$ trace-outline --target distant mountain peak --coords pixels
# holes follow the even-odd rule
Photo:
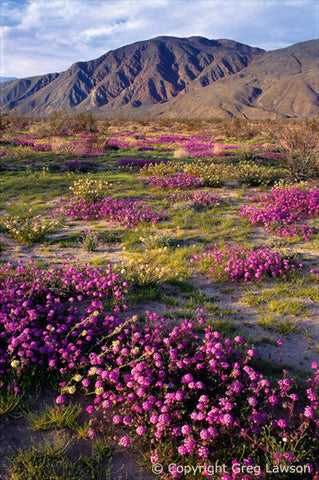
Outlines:
[[[95,60],[74,63],[67,71],[23,79],[3,84],[0,93],[0,107],[2,111],[14,108],[19,113],[35,115],[48,115],[61,109],[74,112],[89,111],[103,115],[133,115],[220,116],[236,115],[249,117],[258,115],[283,116],[315,115],[319,108],[318,63],[318,40],[306,42],[282,49],[268,52],[228,39],[213,40],[198,36],[183,38],[168,36],[159,36],[149,40],[136,42],[108,52]],[[288,83],[298,99],[294,102],[288,99],[289,93],[285,87]],[[280,105],[276,101],[276,94]]]
[[[15,80],[18,78],[16,77],[6,77],[0,76],[0,83],[11,81]]]

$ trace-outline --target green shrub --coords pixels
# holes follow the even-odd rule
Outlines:
[[[174,272],[171,268],[159,264],[154,261],[149,261],[142,259],[129,260],[125,267],[122,269],[122,273],[125,274],[127,280],[129,284],[144,288],[152,286],[158,286],[168,281],[176,276]]]
[[[108,182],[101,180],[97,180],[86,178],[84,179],[75,180],[70,188],[71,193],[78,198],[83,198],[87,200],[91,200],[96,201],[97,199],[105,197],[106,192],[107,193],[109,185]]]
[[[16,240],[21,244],[29,246],[42,240],[47,233],[57,226],[57,222],[48,219],[44,219],[39,215],[29,218],[23,219],[17,216],[5,217],[2,223],[8,233]]]
[[[140,238],[141,241],[147,249],[158,248],[175,248],[180,244],[182,240],[180,240],[177,238],[170,235],[170,234],[158,232],[149,236]]]
[[[98,236],[93,232],[91,230],[87,230],[83,235],[82,240],[82,244],[85,251],[90,252],[94,252],[98,246],[99,240]]]
[[[278,169],[271,167],[260,166],[256,164],[246,161],[241,161],[238,165],[236,169],[239,184],[243,185],[254,186],[265,185],[265,186],[273,184],[281,178],[284,174],[283,170]]]
[[[222,164],[212,163],[214,162],[208,163],[202,160],[198,160],[185,166],[184,170],[189,174],[196,176],[200,178],[204,181],[206,186],[215,187],[221,187],[225,182],[227,180],[234,178],[234,173],[235,171],[233,166]]]
[[[143,167],[140,171],[141,174],[158,178],[160,178],[164,176],[169,176],[174,175],[177,173],[182,173],[184,170],[184,165],[183,163],[175,162],[171,162],[167,163],[162,163],[151,165],[147,165]]]

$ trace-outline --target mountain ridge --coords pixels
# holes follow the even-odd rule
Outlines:
[[[236,116],[248,118],[286,118],[319,115],[319,39],[303,42],[281,49],[268,51],[226,39],[212,40],[199,36],[181,38],[168,36],[160,36],[149,40],[136,42],[108,52],[98,58],[85,62],[76,62],[65,71],[10,81],[0,84],[0,108],[2,112],[14,109],[19,114],[47,116],[56,111],[63,110],[79,113],[89,111],[97,115],[160,116],[223,117]]]
[[[6,77],[0,76],[0,83],[7,82],[15,80],[17,80],[17,77]]]

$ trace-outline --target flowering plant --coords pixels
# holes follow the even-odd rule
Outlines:
[[[108,182],[101,180],[97,180],[86,178],[84,179],[80,179],[74,181],[72,186],[70,186],[70,190],[73,195],[78,198],[83,199],[95,201],[98,199],[103,198],[108,190],[109,185]]]
[[[128,228],[134,227],[141,222],[145,222],[154,224],[166,217],[166,212],[162,210],[154,212],[150,206],[141,201],[128,198],[124,199],[108,198],[87,201],[89,200],[82,198],[77,199],[72,197],[68,200],[61,200],[61,206],[55,213],[61,213],[73,219],[81,219],[85,221],[91,220],[104,219],[113,222],[117,222]]]
[[[183,163],[175,162],[164,162],[166,163],[161,162],[156,164],[148,165],[142,168],[141,174],[146,176],[160,178],[168,176],[172,176],[178,173],[184,172]]]
[[[145,287],[156,286],[160,285],[166,281],[176,276],[176,273],[170,268],[165,266],[159,265],[154,264],[154,262],[146,262],[142,259],[132,259],[127,262],[127,264],[123,266],[122,273],[125,274],[127,279],[130,284],[140,287]]]
[[[130,158],[121,158],[118,163],[118,166],[124,168],[122,167],[127,167],[131,169],[136,168],[136,169],[140,169],[144,168],[145,171],[147,167],[152,166],[158,164],[165,164],[169,161],[167,160],[148,159],[142,158],[137,158],[134,157]]]
[[[319,370],[309,382],[308,398],[301,414],[298,406],[300,394],[294,381],[284,375],[278,382],[277,387],[272,387],[269,380],[258,373],[252,365],[258,351],[242,345],[243,339],[239,336],[233,340],[223,339],[220,333],[211,327],[205,328],[202,341],[194,332],[196,322],[187,320],[170,331],[165,327],[165,319],[147,311],[147,322],[145,327],[140,327],[135,318],[129,319],[123,326],[118,328],[113,342],[104,347],[104,356],[92,355],[86,377],[89,381],[94,398],[86,411],[95,418],[95,433],[108,429],[113,432],[121,426],[122,435],[118,440],[120,446],[127,447],[134,441],[144,441],[152,446],[151,462],[158,462],[167,467],[173,460],[180,465],[190,460],[210,465],[219,460],[222,450],[225,457],[225,462],[235,458],[238,463],[258,464],[264,471],[266,463],[274,466],[279,462],[289,466],[297,462],[309,462],[309,457],[305,450],[312,440],[313,434],[318,440],[318,392]],[[269,431],[272,441],[265,444],[265,428]],[[180,472],[169,470],[171,477],[177,478]],[[278,447],[283,441],[287,444],[286,448]],[[199,323],[205,323],[204,318],[198,318]],[[241,458],[244,450],[246,459]]]
[[[23,219],[17,216],[3,216],[2,224],[7,232],[16,240],[21,244],[28,246],[38,242],[50,231],[57,226],[57,222],[53,220],[45,219],[39,215],[37,215],[29,218]]]
[[[246,281],[257,280],[260,282],[267,277],[278,278],[286,278],[297,271],[297,267],[287,259],[281,258],[278,252],[273,252],[267,248],[250,249],[242,245],[237,245],[233,247],[225,245],[224,249],[219,249],[216,244],[214,249],[195,256],[190,260],[190,263],[198,263],[205,271],[209,271],[210,275],[217,281],[225,281],[229,280],[238,281]],[[302,264],[300,264],[298,269],[302,268]]]
[[[270,185],[279,179],[284,172],[276,168],[272,167],[259,166],[254,163],[247,161],[241,160],[236,169],[238,178],[239,184],[244,184],[249,186]]]
[[[166,200],[171,204],[182,202],[186,202],[198,209],[202,209],[208,207],[221,204],[223,200],[219,195],[214,193],[197,190],[198,191],[179,191],[172,194],[166,197]]]
[[[75,392],[89,394],[90,402],[86,410],[91,419],[90,438],[106,431],[111,432],[121,447],[126,448],[133,442],[141,442],[151,446],[151,463],[161,462],[167,471],[170,463],[182,464],[184,460],[202,462],[209,466],[221,458],[230,464],[232,460],[244,465],[260,466],[260,478],[270,466],[290,466],[316,463],[316,446],[318,442],[319,371],[317,364],[313,362],[314,376],[308,379],[305,391],[285,373],[274,385],[253,366],[258,352],[243,342],[242,337],[225,338],[211,326],[204,327],[204,335],[199,337],[195,331],[206,326],[203,315],[194,320],[186,320],[172,329],[156,313],[146,312],[145,325],[135,316],[122,320],[115,315],[123,306],[123,294],[127,286],[111,269],[66,264],[43,271],[33,266],[3,266],[0,271],[1,308],[0,313],[0,358],[1,388],[19,395],[21,380],[33,367],[52,371],[66,379],[60,383],[61,391],[56,400],[58,408],[62,407]],[[175,470],[169,470],[171,477],[178,478],[179,472]],[[253,476],[236,476],[242,480],[251,480]],[[289,473],[280,477],[290,480]]]
[[[235,171],[234,167],[228,165],[220,164],[212,162],[207,162],[202,160],[198,160],[185,166],[185,170],[189,175],[193,175],[201,178],[204,183],[204,185],[212,187],[221,187],[226,180],[234,178]]]
[[[86,348],[98,342],[105,332],[101,313],[113,308],[117,313],[123,305],[123,297],[127,284],[122,282],[118,274],[114,273],[111,266],[107,268],[93,268],[88,264],[82,267],[68,261],[61,267],[55,267],[45,270],[30,266],[21,265],[17,267],[8,264],[0,268],[0,292],[1,296],[0,311],[0,362],[2,375],[10,371],[10,361],[18,362],[15,366],[21,374],[25,367],[32,365],[55,367],[67,366],[70,370],[85,361]],[[85,302],[86,306],[80,310],[78,307],[81,302]]]
[[[310,227],[306,224],[301,222],[309,218],[318,216],[319,212],[319,190],[311,190],[307,191],[297,187],[288,187],[286,188],[273,188],[269,193],[265,194],[257,193],[248,200],[256,205],[244,206],[240,211],[240,215],[246,218],[253,224],[260,224],[265,226],[268,232],[274,231],[277,235],[288,236],[303,235],[305,240],[309,240],[309,235],[315,233],[315,229]]]
[[[157,177],[149,177],[141,181],[148,183],[150,186],[154,186],[159,189],[163,188],[174,189],[182,189],[202,186],[204,184],[203,180],[198,177],[189,174],[185,172],[186,173],[177,173],[173,175],[169,176]]]

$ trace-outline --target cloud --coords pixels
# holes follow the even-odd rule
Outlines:
[[[107,26],[101,26],[97,28],[90,28],[83,31],[83,35],[89,39],[93,39],[99,37],[108,37],[108,36],[120,33],[124,30],[127,32],[132,31],[136,31],[142,26],[142,22],[129,20],[120,20],[115,23]]]
[[[7,0],[2,4],[0,34],[3,46],[1,52],[2,62],[0,76],[28,76],[64,70],[76,61],[93,59],[112,49],[134,42],[162,35],[182,36],[201,35],[212,39],[227,38],[267,49],[280,48],[298,42],[318,37],[318,0],[227,0],[140,0]]]

